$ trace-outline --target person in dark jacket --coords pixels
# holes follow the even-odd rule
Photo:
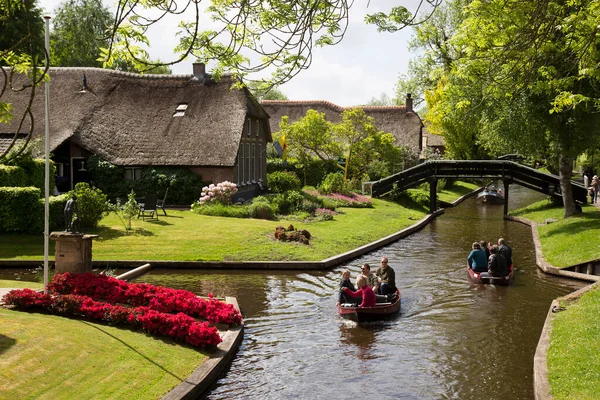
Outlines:
[[[480,248],[480,244],[475,241],[472,245],[472,250],[468,256],[467,261],[469,266],[473,271],[478,272],[483,272],[488,270],[488,259],[486,258],[485,251]]]
[[[505,259],[502,255],[498,253],[498,246],[493,245],[490,250],[491,254],[489,258],[488,265],[488,273],[492,276],[498,277],[507,276],[509,273],[509,268]]]
[[[357,301],[351,298],[353,297],[347,295],[342,288],[348,288],[353,292],[357,291],[356,290],[350,279],[350,272],[348,269],[344,269],[342,273],[342,279],[339,285],[339,292],[338,303],[342,304],[345,303],[353,303]]]
[[[488,260],[490,255],[489,249],[488,242],[484,240],[483,240],[479,242],[480,246],[480,248],[484,251],[486,256],[486,260]]]
[[[499,238],[498,241],[498,253],[502,255],[505,259],[508,266],[509,267],[513,264],[512,257],[512,250],[509,246],[505,244],[505,242],[503,238]]]
[[[384,295],[396,293],[395,273],[393,269],[388,265],[388,257],[382,257],[381,262],[381,267],[377,268],[376,275],[378,277],[379,287],[379,294]]]

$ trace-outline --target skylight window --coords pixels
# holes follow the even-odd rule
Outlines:
[[[187,111],[188,104],[186,103],[180,103],[177,107],[175,112],[173,115],[173,117],[183,117],[185,114],[186,109]]]

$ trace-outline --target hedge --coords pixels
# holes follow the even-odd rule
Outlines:
[[[44,227],[44,205],[45,199],[41,197],[41,193],[40,189],[33,187],[0,187],[0,233],[12,233],[21,232],[33,234],[38,234],[43,233]],[[60,229],[64,227],[64,216],[63,212],[67,197],[65,194],[58,196],[51,196],[49,200],[50,224],[50,230]]]
[[[26,186],[27,176],[23,168],[15,166],[0,165],[0,187],[22,187]]]

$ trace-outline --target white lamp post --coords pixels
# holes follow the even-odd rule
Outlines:
[[[50,82],[48,79],[45,83],[45,192],[44,235],[44,293],[48,294],[48,264],[49,242],[49,182],[50,178],[49,157],[49,108],[50,86]],[[46,66],[49,69],[50,61],[49,28],[50,16],[44,16],[45,22],[45,48],[47,53]]]

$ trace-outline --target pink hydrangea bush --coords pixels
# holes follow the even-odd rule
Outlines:
[[[237,185],[234,183],[228,181],[224,181],[216,185],[212,184],[208,186],[203,187],[200,199],[198,201],[200,205],[204,205],[213,202],[221,203],[226,205],[231,203],[231,198],[238,190]]]

